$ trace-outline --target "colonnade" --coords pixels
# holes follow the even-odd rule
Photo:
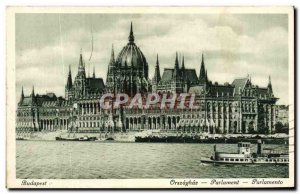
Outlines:
[[[69,125],[68,119],[59,119],[55,118],[57,119],[49,119],[41,120],[40,123],[40,129],[43,130],[51,131],[58,130],[67,130]]]

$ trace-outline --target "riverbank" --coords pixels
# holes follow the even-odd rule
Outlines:
[[[246,134],[199,134],[185,133],[163,132],[147,131],[138,132],[116,133],[112,134],[108,133],[70,133],[66,131],[41,132],[25,133],[17,133],[16,140],[22,140],[55,141],[56,137],[65,138],[73,138],[77,139],[85,137],[89,137],[91,139],[99,141],[104,141],[108,139],[118,142],[122,142],[155,143],[223,143],[234,144],[242,141],[246,141],[255,144],[259,138],[266,144],[288,144],[288,134],[282,134],[264,135],[260,134],[256,135]]]
[[[157,143],[195,143],[216,144],[235,144],[239,142],[249,142],[253,144],[256,144],[259,139],[265,144],[288,144],[289,142],[288,138],[263,138],[255,137],[257,138],[247,137],[238,137],[224,138],[226,137],[220,138],[205,138],[203,139],[199,137],[195,136],[151,136],[147,137],[135,137],[135,142]]]

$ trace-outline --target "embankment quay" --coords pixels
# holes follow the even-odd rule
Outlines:
[[[245,141],[253,143],[256,143],[259,138],[266,144],[287,144],[289,143],[287,134],[275,134],[269,135],[255,134],[251,135],[232,134],[222,135],[218,134],[188,133],[168,133],[162,132],[144,131],[140,132],[118,133],[71,133],[67,131],[55,131],[53,132],[29,132],[17,133],[16,136],[17,140],[56,140],[56,137],[66,138],[69,137],[77,138],[88,137],[94,140],[105,140],[109,138],[117,142],[147,142],[170,143],[232,143],[236,143],[241,141]]]

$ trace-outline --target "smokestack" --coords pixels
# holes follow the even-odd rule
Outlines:
[[[257,142],[257,154],[262,154],[262,141],[259,139]]]

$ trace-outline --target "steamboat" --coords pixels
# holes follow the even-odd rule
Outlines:
[[[251,153],[251,147],[250,149],[251,143],[249,142],[239,142],[238,145],[238,151],[237,153],[233,153],[219,152],[217,150],[216,145],[214,145],[214,154],[208,159],[201,160],[201,163],[223,164],[259,164],[259,165],[263,164],[284,165],[288,165],[289,163],[289,157],[288,153],[281,153],[273,149],[262,149],[262,145],[261,140],[258,140],[257,148],[257,152],[255,153]]]

